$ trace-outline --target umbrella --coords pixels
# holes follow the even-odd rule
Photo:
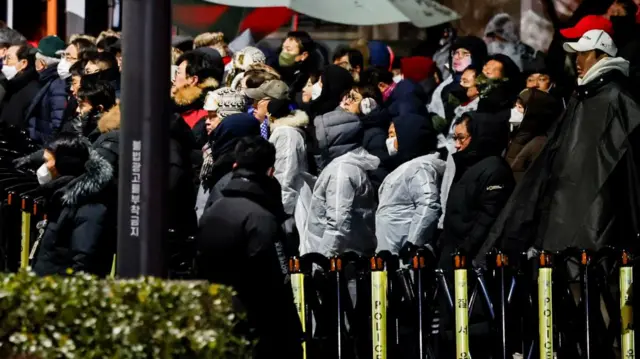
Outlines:
[[[287,7],[297,12],[326,21],[351,25],[374,25],[404,22],[412,22],[415,26],[425,28],[456,20],[460,17],[457,13],[433,0],[204,0],[211,3],[233,6],[248,7]]]

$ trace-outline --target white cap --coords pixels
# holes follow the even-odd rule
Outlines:
[[[611,56],[616,56],[617,52],[617,48],[610,35],[602,30],[590,30],[583,35],[577,42],[570,42],[564,43],[563,47],[565,51],[570,53],[579,52],[585,52],[595,50],[600,50]]]

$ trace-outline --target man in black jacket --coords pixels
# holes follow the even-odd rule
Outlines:
[[[281,226],[285,218],[279,183],[274,179],[275,147],[266,140],[256,136],[241,139],[236,146],[236,159],[233,177],[222,192],[224,196],[204,211],[196,239],[198,253],[197,264],[199,276],[208,280],[234,287],[242,304],[246,309],[249,323],[255,330],[259,340],[253,358],[302,358],[301,327],[293,302],[291,287],[285,283],[286,267],[285,256],[282,245],[284,234]]]
[[[492,115],[471,112],[464,115],[454,123],[454,138],[457,152],[452,155],[455,162],[455,174],[448,198],[444,223],[444,232],[439,244],[441,249],[439,267],[445,269],[448,278],[453,281],[452,254],[458,249],[470,259],[476,255],[491,227],[507,201],[515,186],[515,181],[510,167],[501,155],[508,142],[508,124]],[[485,359],[491,357],[492,346],[487,346],[489,327],[488,314],[484,312],[482,305],[476,305],[471,312],[469,329],[471,353],[474,359]],[[453,357],[454,351],[453,318],[450,314],[443,296],[440,296],[440,308],[442,341],[439,350],[439,357]],[[470,287],[476,283],[469,283]]]
[[[471,112],[463,115],[454,125],[454,139],[457,152],[452,155],[456,166],[453,182],[448,196],[444,226],[442,266],[451,267],[451,259],[449,255],[454,249],[460,249],[469,256],[475,255],[483,243],[493,223],[506,203],[516,184],[510,167],[501,155],[508,143],[508,124],[490,115]]]
[[[510,253],[519,253],[531,247],[552,251],[559,251],[571,247],[597,250],[605,246],[632,249],[638,245],[640,203],[639,176],[640,157],[638,143],[640,120],[640,106],[628,90],[629,62],[617,56],[616,46],[608,34],[600,30],[590,30],[577,42],[564,44],[566,52],[577,52],[578,86],[557,126],[550,136],[545,147],[519,183],[512,197],[493,227],[483,248],[488,249],[497,246]],[[478,261],[484,261],[481,252]]]

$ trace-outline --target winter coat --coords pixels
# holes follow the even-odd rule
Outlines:
[[[319,172],[333,160],[361,146],[362,138],[362,125],[358,116],[354,114],[347,112],[339,106],[333,111],[317,117],[314,119],[315,131],[318,144],[319,153],[315,157],[317,167]]]
[[[300,232],[300,255],[315,252],[329,257],[342,254],[348,251],[353,251],[361,255],[369,256],[374,253],[377,246],[374,229],[375,223],[376,195],[366,172],[376,169],[380,161],[361,147],[359,147],[335,159],[322,171],[313,188],[311,199],[299,198],[299,203],[310,203],[305,223],[301,224],[296,221]]]
[[[74,133],[88,138],[93,142],[99,135],[98,127],[98,123],[103,114],[95,110],[91,110],[90,112],[82,114],[78,114],[74,117],[65,123],[60,130],[60,132]]]
[[[112,165],[114,174],[115,183],[117,183],[119,171],[119,158],[120,150],[119,148],[121,115],[119,106],[116,106],[107,112],[98,120],[97,127],[89,137],[92,143],[94,150]]]
[[[505,157],[507,161],[512,167],[517,157],[520,157],[517,166],[517,172],[524,172],[532,160],[539,154],[546,141],[546,135],[549,129],[555,122],[560,115],[562,110],[560,102],[553,96],[539,90],[531,89],[522,93],[520,97],[525,108],[525,114],[522,122],[515,133],[506,153]],[[532,145],[527,148],[527,154],[520,155],[529,142],[537,138],[536,144]],[[537,153],[530,152],[537,149]]]
[[[458,247],[471,258],[475,256],[482,245],[493,223],[506,203],[515,185],[514,179],[510,168],[501,155],[506,145],[506,138],[508,134],[508,125],[500,121],[496,121],[492,116],[471,113],[472,119],[470,132],[471,142],[466,149],[452,155],[456,170],[453,182],[449,192],[444,221],[444,234],[440,244],[442,249],[441,258],[441,265],[445,268],[449,268],[451,264],[450,254]],[[504,142],[497,140],[504,137]]]
[[[211,164],[208,160],[204,165],[200,173],[201,182],[198,191],[196,202],[196,214],[198,219],[200,219],[205,209],[209,207],[215,200],[221,197],[221,190],[224,189],[226,181],[220,184],[221,180],[232,171],[235,160],[235,147],[240,138],[250,136],[258,136],[260,132],[260,123],[250,114],[242,113],[231,115],[226,117],[211,134],[210,138],[211,154]]]
[[[529,141],[518,153],[513,160],[509,163],[514,174],[516,182],[520,182],[527,170],[538,157],[546,144],[547,140],[547,136],[537,136]]]
[[[41,89],[33,99],[27,111],[27,116],[29,128],[29,134],[32,140],[38,143],[44,144],[49,142],[62,125],[68,95],[67,90],[68,86],[67,82],[59,77],[57,70],[57,65],[53,65],[40,72],[40,79]]]
[[[212,78],[207,78],[200,83],[194,86],[188,86],[177,90],[172,99],[173,113],[180,115],[192,130],[197,144],[196,149],[201,148],[206,142],[207,137],[204,119],[209,113],[203,109],[205,99],[208,93],[217,89],[219,85],[218,81]]]
[[[527,171],[491,232],[483,248],[499,246],[509,253],[518,253],[532,246],[549,251],[555,251],[573,247],[597,250],[605,246],[632,249],[637,246],[637,236],[640,231],[637,213],[640,213],[640,198],[638,168],[640,161],[639,143],[640,106],[625,89],[629,67],[628,62],[618,58],[601,59],[585,75],[543,150]]]
[[[307,160],[307,148],[305,138],[304,128],[309,122],[309,118],[305,112],[296,110],[289,116],[275,120],[270,123],[271,133],[269,140],[276,148],[275,172],[274,176],[279,182],[282,188],[282,198],[285,212],[289,214],[293,214],[294,210],[302,183],[300,174],[308,171]]]
[[[39,191],[47,198],[47,218],[46,227],[38,244],[33,269],[35,273],[41,276],[50,275],[66,275],[68,269],[89,273],[104,277],[110,272],[117,241],[116,225],[117,221],[117,205],[114,199],[115,193],[110,186],[113,176],[112,167],[95,152],[91,152],[90,158],[86,165],[86,172],[78,177],[68,176],[58,178],[40,187]]]
[[[17,75],[7,83],[7,92],[4,99],[4,103],[0,117],[0,122],[16,126],[20,128],[27,128],[27,111],[33,99],[38,93],[40,89],[39,75],[35,69],[27,69]]]
[[[376,237],[378,241],[377,251],[388,250],[397,255],[406,243],[421,246],[433,240],[441,210],[439,194],[439,183],[445,168],[445,164],[436,153],[419,157],[403,164],[387,176],[379,191],[379,204],[376,214]]]
[[[291,287],[284,282],[287,271],[285,254],[282,249],[282,242],[285,238],[281,226],[285,216],[277,181],[239,168],[233,172],[233,177],[223,192],[223,197],[206,210],[201,220],[201,226],[196,236],[198,254],[196,260],[198,276],[213,282],[232,286],[247,312],[247,318],[251,327],[255,329],[258,339],[254,358],[301,358],[301,326],[293,302]]]
[[[169,170],[169,195],[168,206],[169,210],[168,223],[168,228],[176,230],[176,232],[184,236],[192,235],[197,227],[197,221],[194,206],[196,198],[196,190],[193,178],[193,171],[191,159],[191,153],[195,145],[195,140],[189,127],[181,116],[174,116],[170,125]]]

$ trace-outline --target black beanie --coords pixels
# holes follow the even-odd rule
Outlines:
[[[475,64],[482,66],[485,62],[488,55],[487,47],[485,43],[481,38],[473,36],[465,36],[463,37],[458,37],[455,41],[452,47],[452,53],[461,48],[468,50],[471,54],[472,62]]]

